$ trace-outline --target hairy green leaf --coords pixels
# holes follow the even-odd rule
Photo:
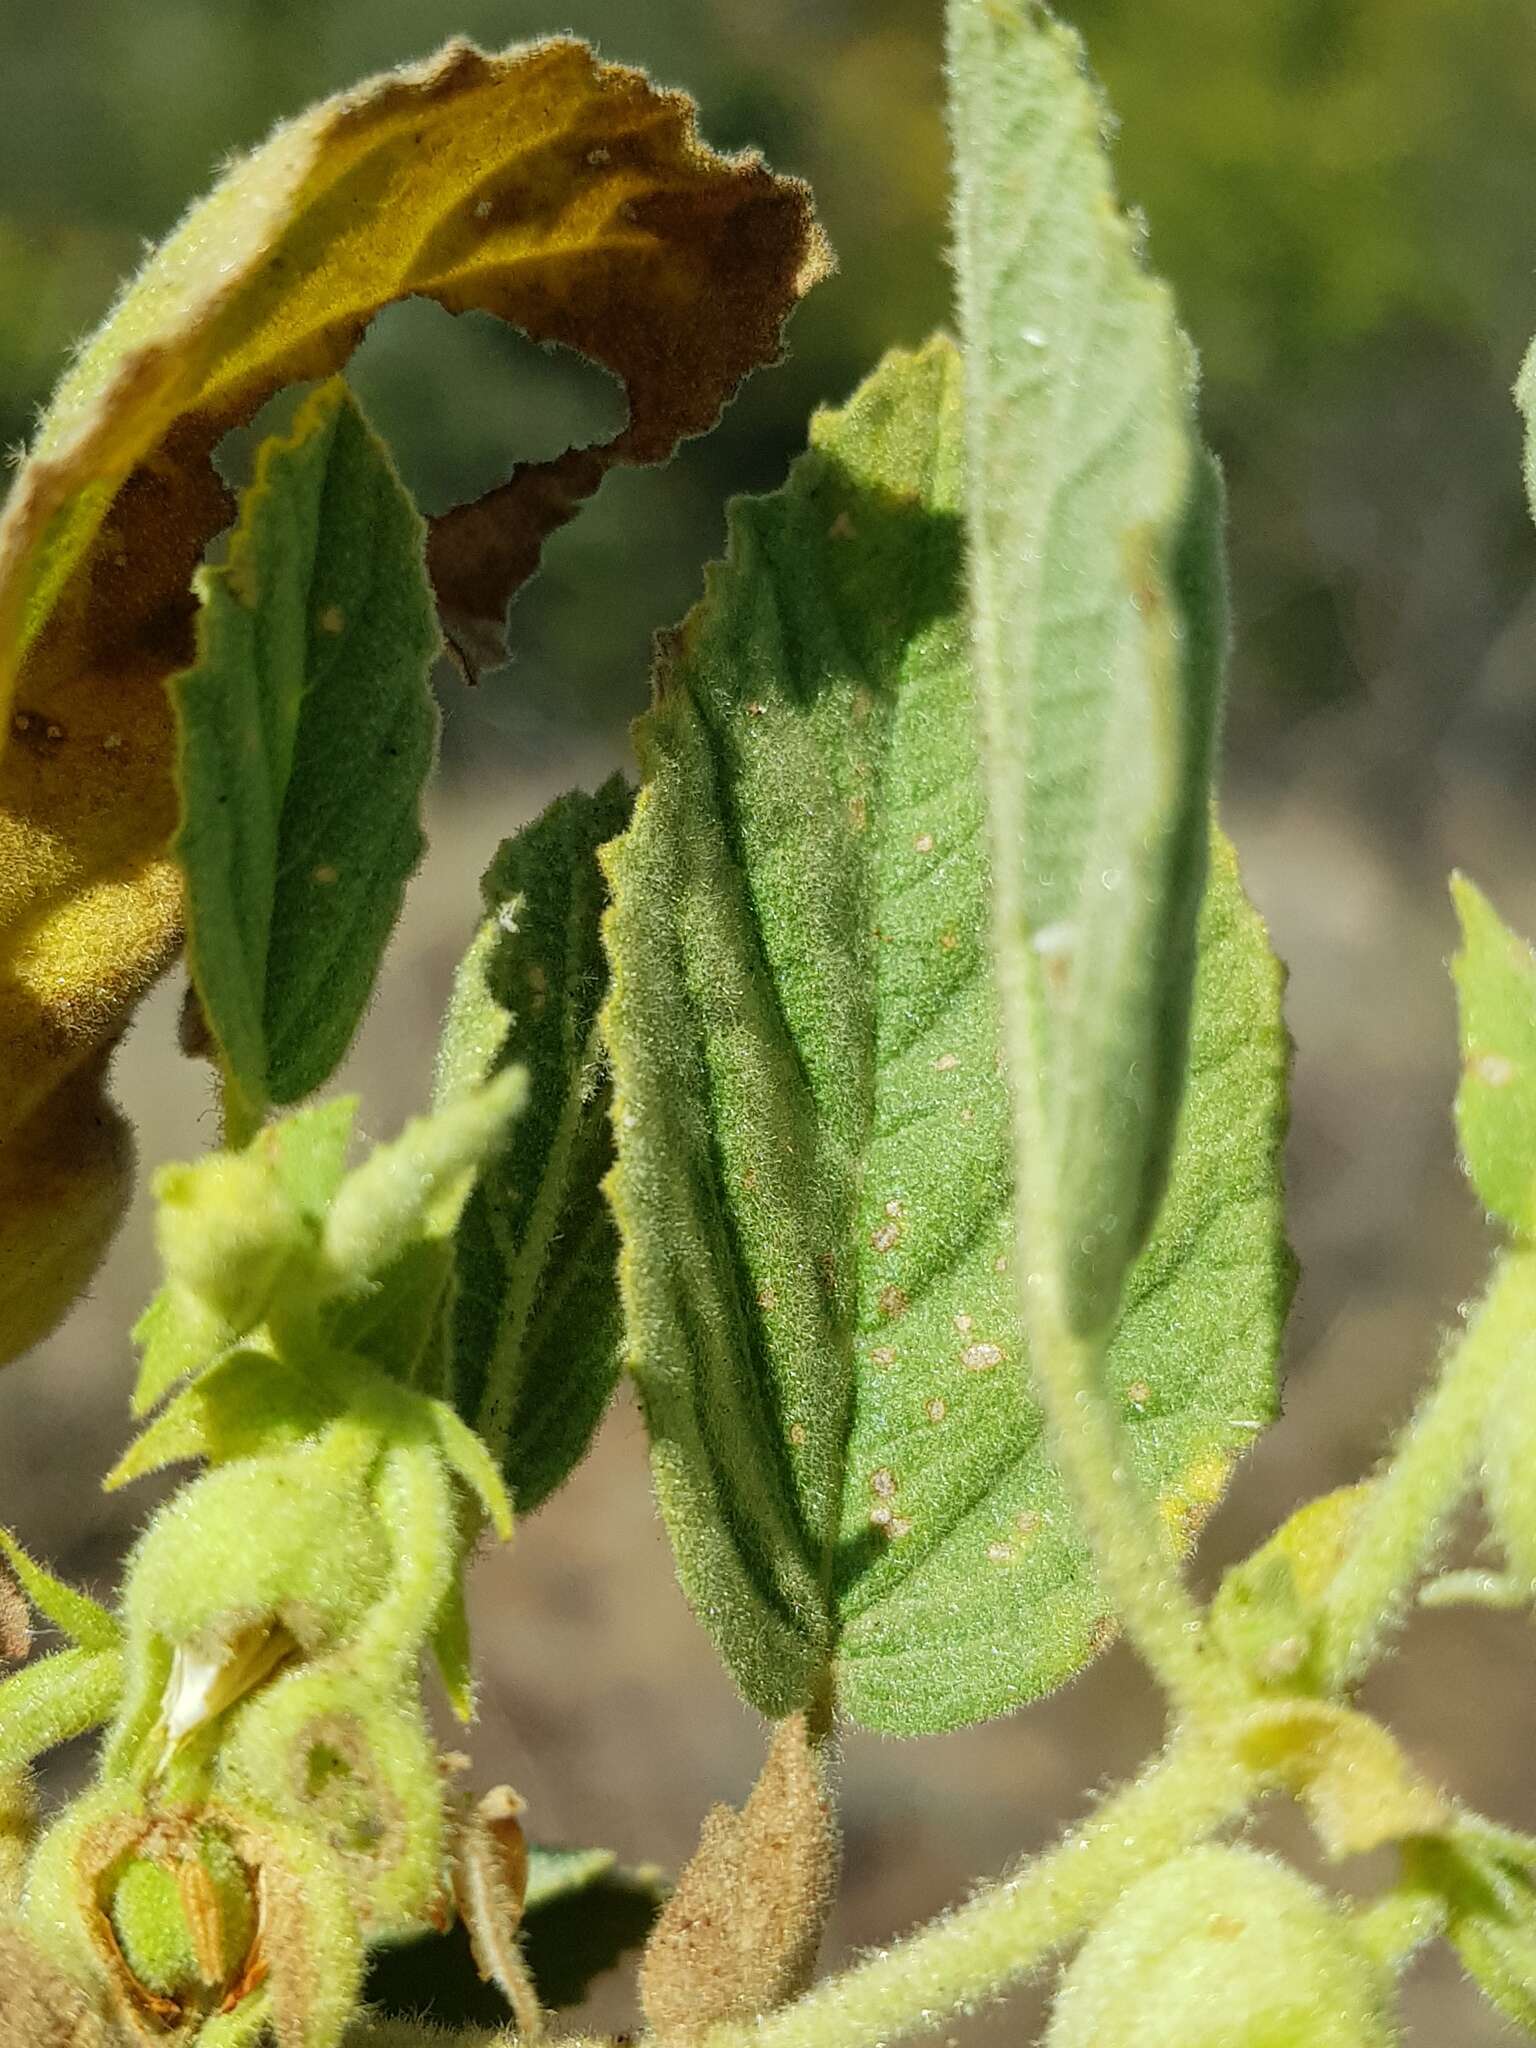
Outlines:
[[[263,1330],[289,1365],[326,1358],[364,1364],[431,1394],[447,1375],[447,1314],[452,1295],[454,1234],[475,1181],[502,1144],[527,1092],[523,1073],[509,1068],[429,1115],[414,1119],[349,1174],[343,1168],[355,1105],[351,1099],[299,1111],[264,1128],[244,1149],[162,1168],[156,1177],[158,1242],[167,1278],[134,1331],[144,1353],[133,1406],[143,1415],[180,1379],[230,1366],[205,1396],[178,1401],[134,1446],[112,1477],[115,1483],[201,1449],[217,1457],[219,1442],[310,1417],[313,1403],[258,1353],[233,1349],[240,1339]]]
[[[734,508],[730,557],[669,649],[640,739],[646,780],[631,829],[610,855],[615,900],[606,925],[614,982],[604,1021],[614,1061],[619,1158],[611,1185],[621,1225],[627,1338],[650,1425],[657,1484],[687,1590],[747,1695],[767,1714],[786,1715],[833,1684],[845,1709],[869,1726],[905,1733],[951,1726],[1011,1707],[1070,1676],[1106,1635],[1105,1610],[1030,1399],[1014,1284],[1010,1123],[987,934],[990,892],[963,610],[960,532],[961,370],[943,341],[886,363],[842,413],[821,416],[784,492]],[[1277,970],[1226,849],[1217,851],[1203,911],[1188,1090],[1161,1220],[1131,1279],[1107,1367],[1140,1472],[1184,1542],[1220,1494],[1232,1457],[1274,1410],[1274,1361],[1290,1285],[1277,1184],[1286,1059]]]
[[[1084,72],[1080,42],[1031,0],[950,0],[950,57],[957,186],[955,247],[966,361],[967,509],[972,630],[996,887],[994,913],[1003,1032],[1015,1088],[1022,1231],[1030,1259],[1079,1331],[1097,1337],[1112,1322],[1127,1267],[1147,1238],[1164,1185],[1180,1095],[1207,834],[1207,796],[1226,630],[1218,483],[1193,424],[1194,368],[1166,287],[1143,270],[1133,225],[1117,211],[1104,142],[1106,111]]]
[[[1459,998],[1462,1073],[1456,1101],[1457,1127],[1466,1171],[1485,1207],[1523,1238],[1536,1234],[1536,958],[1527,944],[1504,925],[1487,899],[1465,877],[1455,876],[1451,886],[1464,942],[1452,965]]]
[[[9,1532],[0,1527],[0,1550],[34,1608],[74,1644],[87,1651],[114,1651],[122,1643],[122,1628],[116,1617],[84,1593],[60,1580],[32,1559]]]
[[[618,776],[593,795],[569,793],[500,849],[482,884],[487,916],[459,972],[439,1058],[438,1100],[453,1102],[463,1089],[516,1062],[529,1074],[529,1104],[503,1150],[480,1177],[458,1229],[453,1340],[454,1399],[497,1454],[520,1512],[535,1508],[565,1479],[585,1450],[617,1378],[620,1322],[615,1273],[618,1240],[600,1185],[612,1159],[609,1083],[595,1023],[607,979],[598,930],[605,892],[596,849],[624,829],[632,795]]]
[[[328,1077],[354,1036],[409,875],[421,855],[420,792],[434,752],[436,719],[427,681],[440,638],[423,562],[425,530],[383,449],[339,378],[319,388],[302,407],[290,435],[265,442],[224,564],[201,571],[198,662],[169,684],[178,719],[182,819],[173,850],[187,877],[188,959],[202,1008],[248,1116],[307,1095]]]

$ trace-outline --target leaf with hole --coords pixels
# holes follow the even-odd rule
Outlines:
[[[507,600],[536,566],[541,545],[618,465],[653,464],[713,424],[742,377],[778,355],[784,318],[829,261],[803,185],[773,176],[756,156],[721,157],[699,142],[691,103],[567,39],[487,55],[464,43],[311,108],[237,163],[150,260],[64,378],[0,516],[0,1198],[19,1176],[6,1154],[34,1144],[34,1203],[63,1218],[76,1198],[105,1208],[28,1317],[0,1323],[5,1356],[53,1322],[99,1254],[119,1205],[65,1182],[80,1131],[44,1109],[68,1080],[114,1043],[139,997],[175,957],[182,938],[181,875],[167,848],[176,824],[173,727],[163,683],[195,657],[193,571],[232,510],[210,458],[224,434],[251,420],[274,391],[340,370],[376,312],[418,295],[457,313],[475,308],[586,355],[624,386],[629,419],[611,440],[519,468],[504,486],[434,522],[429,548],[432,577],[450,638],[468,665],[496,657]]]

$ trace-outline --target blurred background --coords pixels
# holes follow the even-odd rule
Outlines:
[[[1536,10],[1521,0],[1076,0],[1073,11],[1121,117],[1120,176],[1204,359],[1206,424],[1229,480],[1237,633],[1223,804],[1254,894],[1291,969],[1289,1015],[1298,1044],[1289,1179],[1302,1282],[1289,1338],[1287,1415],[1255,1452],[1204,1542],[1205,1572],[1249,1547],[1302,1496],[1367,1470],[1481,1271],[1485,1234],[1455,1170],[1449,1106],[1456,1076],[1446,869],[1466,866],[1520,928],[1536,931],[1536,559],[1510,387],[1536,318]],[[433,846],[344,1082],[362,1089],[369,1131],[385,1134],[422,1101],[437,1020],[493,845],[556,792],[627,758],[626,723],[645,702],[648,637],[691,603],[731,492],[777,484],[816,404],[839,402],[889,343],[916,340],[949,316],[938,0],[511,0],[0,0],[0,440],[22,441],[72,342],[102,315],[118,278],[206,184],[216,161],[307,101],[461,32],[492,46],[566,28],[694,93],[714,144],[751,144],[812,182],[842,266],[794,318],[787,363],[754,379],[718,431],[659,474],[621,474],[555,543],[513,615],[514,665],[473,692],[445,680],[443,765],[431,802]],[[609,1844],[630,1860],[681,1861],[709,1801],[743,1795],[762,1739],[680,1599],[651,1507],[639,1422],[621,1398],[587,1467],[474,1584],[487,1675],[475,1775],[520,1786],[541,1839]],[[832,1939],[837,1955],[899,1932],[1056,1831],[1098,1779],[1130,1769],[1157,1740],[1157,1710],[1128,1655],[1114,1651],[1064,1695],[1012,1720],[941,1741],[847,1744],[848,1881]],[[414,303],[383,316],[357,359],[354,380],[428,510],[474,494],[523,457],[612,430],[619,399],[603,377],[480,322]],[[99,1497],[84,1484],[126,1440],[130,1325],[152,1282],[143,1199],[89,1299],[52,1343],[0,1380],[0,1515],[60,1566],[105,1588],[153,1496]],[[1517,1825],[1536,1826],[1529,1617],[1427,1616],[1370,1694],[1433,1776]],[[117,1065],[145,1168],[215,1138],[204,1076],[174,1055],[175,987],[150,1002]],[[1410,1980],[1410,2041],[1480,2047],[1506,2037],[1439,1956]],[[954,2027],[956,2043],[1023,2040],[1041,2008],[1035,1991]],[[634,2008],[621,1972],[600,1987],[593,2019],[622,2026]],[[1295,1824],[1278,1815],[1260,1833],[1305,1852]],[[1342,1874],[1367,1889],[1386,1873],[1368,1864]]]

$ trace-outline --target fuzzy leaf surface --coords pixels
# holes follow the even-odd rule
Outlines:
[[[528,1075],[528,1104],[500,1153],[483,1169],[458,1227],[452,1340],[454,1400],[495,1452],[520,1512],[537,1507],[565,1478],[583,1454],[615,1384],[619,1361],[620,1315],[616,1283],[617,1235],[600,1185],[612,1161],[609,1080],[595,1025],[607,978],[598,925],[607,894],[596,850],[625,829],[633,798],[618,776],[593,795],[571,792],[500,848],[481,885],[487,914],[457,977],[439,1063],[439,1103],[515,1064]]]
[[[621,1229],[627,1344],[648,1416],[658,1490],[688,1593],[753,1704],[778,1717],[816,1700],[829,1681],[855,1719],[891,1732],[933,1731],[1003,1711],[1067,1679],[1105,1638],[1104,1607],[1031,1400],[1014,1286],[1011,1130],[988,940],[990,890],[960,563],[961,367],[943,341],[888,360],[843,412],[821,415],[784,491],[734,508],[730,555],[670,648],[640,740],[645,782],[631,829],[610,855],[615,900],[606,927],[614,984],[604,1021],[614,1064],[619,1160],[610,1184]],[[1141,1473],[1184,1543],[1220,1495],[1233,1457],[1275,1408],[1274,1360],[1291,1284],[1277,1181],[1287,1059],[1276,965],[1219,842],[1202,915],[1190,1069],[1170,1182],[1155,1232],[1130,1279],[1107,1366]]]
[[[1194,368],[1166,287],[1143,268],[1133,225],[1118,212],[1105,144],[1106,114],[1074,36],[1031,0],[952,0],[949,11],[957,185],[955,248],[966,365],[968,551],[973,643],[996,892],[993,909],[1005,1046],[1015,1083],[1021,1243],[1074,1327],[1096,1337],[1111,1324],[1127,1269],[1146,1239],[1164,1186],[1178,1112],[1207,840],[1208,789],[1226,633],[1219,485],[1194,423]]]
[[[186,876],[189,969],[205,1016],[253,1123],[272,1103],[289,1104],[319,1088],[346,1051],[362,1015],[409,876],[423,851],[419,797],[432,760],[437,723],[428,677],[441,641],[422,559],[424,528],[389,459],[339,378],[306,400],[290,435],[263,445],[226,562],[199,574],[198,662],[173,680],[182,821],[172,848]]]
[[[1456,1101],[1457,1129],[1466,1172],[1486,1209],[1522,1237],[1536,1236],[1536,957],[1527,943],[1505,925],[1487,899],[1464,877],[1456,876],[1452,887],[1463,943],[1452,964],[1460,1011],[1461,1078]]]
[[[10,1235],[10,1191],[62,1220],[77,1195],[97,1209],[71,1260],[32,1293],[33,1316],[0,1326],[5,1356],[55,1321],[101,1251],[116,1213],[100,1170],[84,1189],[64,1183],[101,1092],[68,1120],[50,1103],[67,1079],[113,1045],[138,999],[175,956],[182,938],[182,887],[168,846],[176,826],[175,732],[164,681],[196,658],[193,572],[233,509],[210,459],[220,440],[282,387],[335,374],[382,307],[420,295],[455,313],[476,308],[589,357],[624,385],[630,417],[612,440],[518,468],[503,486],[434,522],[428,553],[442,617],[467,666],[495,657],[507,600],[535,568],[544,537],[572,516],[614,466],[662,462],[681,440],[709,429],[742,377],[778,355],[784,318],[829,261],[803,185],[773,176],[757,157],[722,158],[699,142],[691,103],[568,39],[488,55],[464,43],[310,108],[238,161],[147,263],[64,378],[0,516],[0,1238]],[[24,1176],[6,1155],[27,1142],[52,1155]]]

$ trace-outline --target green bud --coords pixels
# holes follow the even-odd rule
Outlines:
[[[233,2010],[259,1982],[262,1966],[260,1885],[255,1859],[242,1852],[239,1827],[221,1816],[157,1806],[123,1785],[99,1785],[69,1805],[41,1839],[30,1867],[23,1908],[27,1929],[53,1960],[85,1984],[96,1986],[135,2039],[154,2039],[222,2010]]]
[[[448,1843],[444,1775],[414,1686],[383,1689],[374,1674],[350,1669],[346,1652],[282,1676],[244,1710],[220,1747],[215,1780],[220,1800],[234,1808],[252,1807],[290,1823],[331,1852],[344,1870],[353,1904],[371,1938],[395,1937],[420,1931],[441,1919]]]
[[[1212,1846],[1192,1850],[1133,1884],[1088,1939],[1064,1977],[1047,2035],[1047,2048],[1387,2048],[1398,2037],[1385,2011],[1378,1971],[1328,1897],[1285,1866],[1248,1848]]]
[[[276,1453],[233,1461],[205,1473],[160,1509],[135,1551],[123,1599],[131,1643],[129,1684],[113,1750],[118,1765],[138,1754],[149,1768],[159,1768],[185,1739],[264,1683],[289,1656],[317,1656],[348,1637],[388,1587],[393,1561],[391,1544],[374,1502],[371,1471],[379,1451],[376,1435],[349,1422],[338,1422],[316,1439]],[[140,1748],[153,1737],[154,1756]]]
[[[135,1552],[124,1601],[130,1632],[146,1629],[174,1645],[198,1645],[215,1652],[219,1642],[252,1625],[279,1620],[305,1650],[315,1650],[340,1639],[384,1589],[390,1553],[369,1486],[378,1440],[344,1422],[290,1449],[219,1465],[182,1490],[158,1513]]]
[[[151,1995],[205,2008],[223,2001],[239,1980],[258,1932],[253,1876],[225,1834],[213,1826],[195,1830],[166,1828],[154,1833],[111,1876],[105,1886],[105,1904],[124,1963],[135,1982]]]
[[[169,1285],[192,1295],[213,1309],[236,1337],[262,1321],[280,1288],[314,1258],[314,1236],[306,1220],[287,1195],[274,1162],[264,1151],[216,1154],[198,1163],[163,1167],[155,1179],[158,1245]]]

